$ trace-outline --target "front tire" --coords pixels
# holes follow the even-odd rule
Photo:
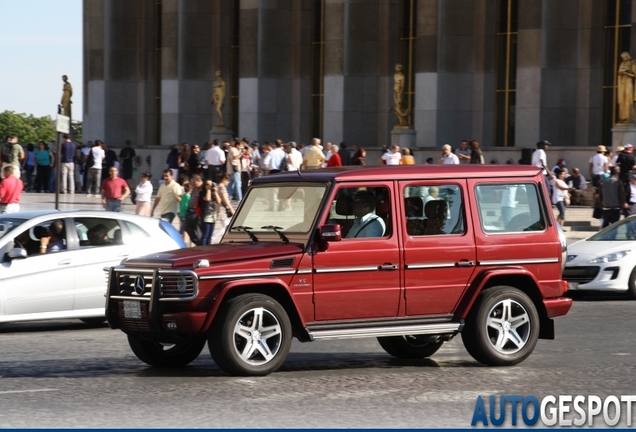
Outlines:
[[[634,268],[631,273],[630,276],[628,283],[627,298],[631,300],[636,300],[636,268]]]
[[[395,357],[405,359],[421,359],[430,357],[434,354],[441,348],[443,341],[437,341],[431,340],[430,336],[416,335],[407,335],[403,336],[383,337],[377,338],[382,348],[389,354]]]
[[[462,333],[462,340],[469,354],[476,360],[487,365],[498,366],[508,366],[517,364],[526,359],[532,352],[537,343],[540,323],[536,307],[532,301],[526,294],[515,288],[503,286],[488,289],[480,293],[466,320],[465,327]]]
[[[285,309],[273,298],[259,294],[245,294],[229,300],[223,304],[216,319],[209,336],[208,345],[212,357],[219,367],[230,374],[248,376],[260,376],[269,374],[277,370],[285,360],[290,349],[292,336],[291,324]]]
[[[143,340],[128,334],[128,342],[133,352],[140,360],[149,365],[157,367],[181,367],[190,363],[196,359],[202,351],[206,341],[205,338],[198,338],[188,343],[168,344],[164,344]]]

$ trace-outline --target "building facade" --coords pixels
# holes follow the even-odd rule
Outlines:
[[[226,125],[238,136],[264,141],[278,138],[306,143],[312,136],[374,148],[388,143],[396,120],[392,108],[395,64],[402,63],[405,77],[405,104],[410,110],[418,148],[440,147],[444,143],[456,144],[462,139],[477,139],[485,147],[533,147],[540,138],[561,146],[611,145],[611,129],[616,121],[616,72],[621,52],[630,50],[634,37],[631,28],[636,16],[631,0],[109,0],[84,0],[84,135],[87,140],[102,139],[116,147],[129,138],[137,145],[170,145],[183,142],[203,143],[219,120],[212,102],[215,72],[220,70],[227,87],[223,112]]]

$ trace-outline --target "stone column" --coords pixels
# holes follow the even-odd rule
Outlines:
[[[309,128],[309,78],[311,59],[311,5],[304,2],[241,2],[240,18],[241,24],[239,87],[239,135],[262,141],[276,139],[306,141]],[[299,126],[291,126],[295,121]]]
[[[323,140],[337,142],[343,141],[365,146],[388,144],[389,121],[388,103],[392,97],[387,84],[388,77],[393,75],[394,62],[390,65],[392,58],[384,53],[380,53],[380,48],[389,49],[387,41],[389,32],[394,30],[390,25],[386,25],[386,12],[396,19],[392,6],[387,7],[384,1],[327,0],[325,8],[324,110]]]

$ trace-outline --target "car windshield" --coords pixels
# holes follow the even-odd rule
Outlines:
[[[274,186],[270,185],[259,186],[252,188],[244,200],[239,212],[233,220],[232,224],[229,228],[230,232],[246,230],[253,233],[271,233],[277,237],[274,228],[281,232],[288,233],[307,234],[312,227],[317,216],[321,203],[326,191],[326,186],[313,184],[301,185],[296,184],[287,186],[283,185]]]
[[[7,234],[20,225],[27,221],[25,219],[6,217],[0,217],[0,238],[4,237]]]
[[[610,225],[587,239],[587,241],[632,241],[636,240],[636,217],[630,217]]]

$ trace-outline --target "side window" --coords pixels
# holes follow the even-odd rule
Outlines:
[[[390,237],[392,230],[389,188],[384,187],[367,187],[363,188],[343,188],[339,189],[333,202],[330,212],[328,223],[341,224],[343,240],[352,239]]]
[[[77,233],[81,248],[86,248],[101,247],[121,244],[121,230],[117,221],[113,219],[103,218],[75,218],[75,228]]]
[[[137,225],[131,222],[127,221],[122,221],[128,230],[128,233],[125,234],[125,239],[122,239],[121,234],[119,237],[119,243],[124,243],[128,244],[146,240],[151,236],[147,232]]]
[[[405,189],[404,200],[407,233],[411,236],[421,236],[438,235],[465,234],[465,224],[464,209],[461,192],[461,188],[457,185],[423,185],[410,186]]]
[[[481,225],[484,233],[509,233],[526,231],[543,231],[547,227],[541,208],[537,186],[532,183],[502,184],[477,185],[476,190],[476,196],[479,209]]]
[[[48,237],[48,245],[45,253],[50,253],[59,252],[67,249],[67,239],[64,220],[58,219],[41,223],[26,230],[17,235],[14,240],[14,246],[19,247],[23,247],[27,253],[27,257],[42,255],[44,252],[40,247],[42,237]]]

